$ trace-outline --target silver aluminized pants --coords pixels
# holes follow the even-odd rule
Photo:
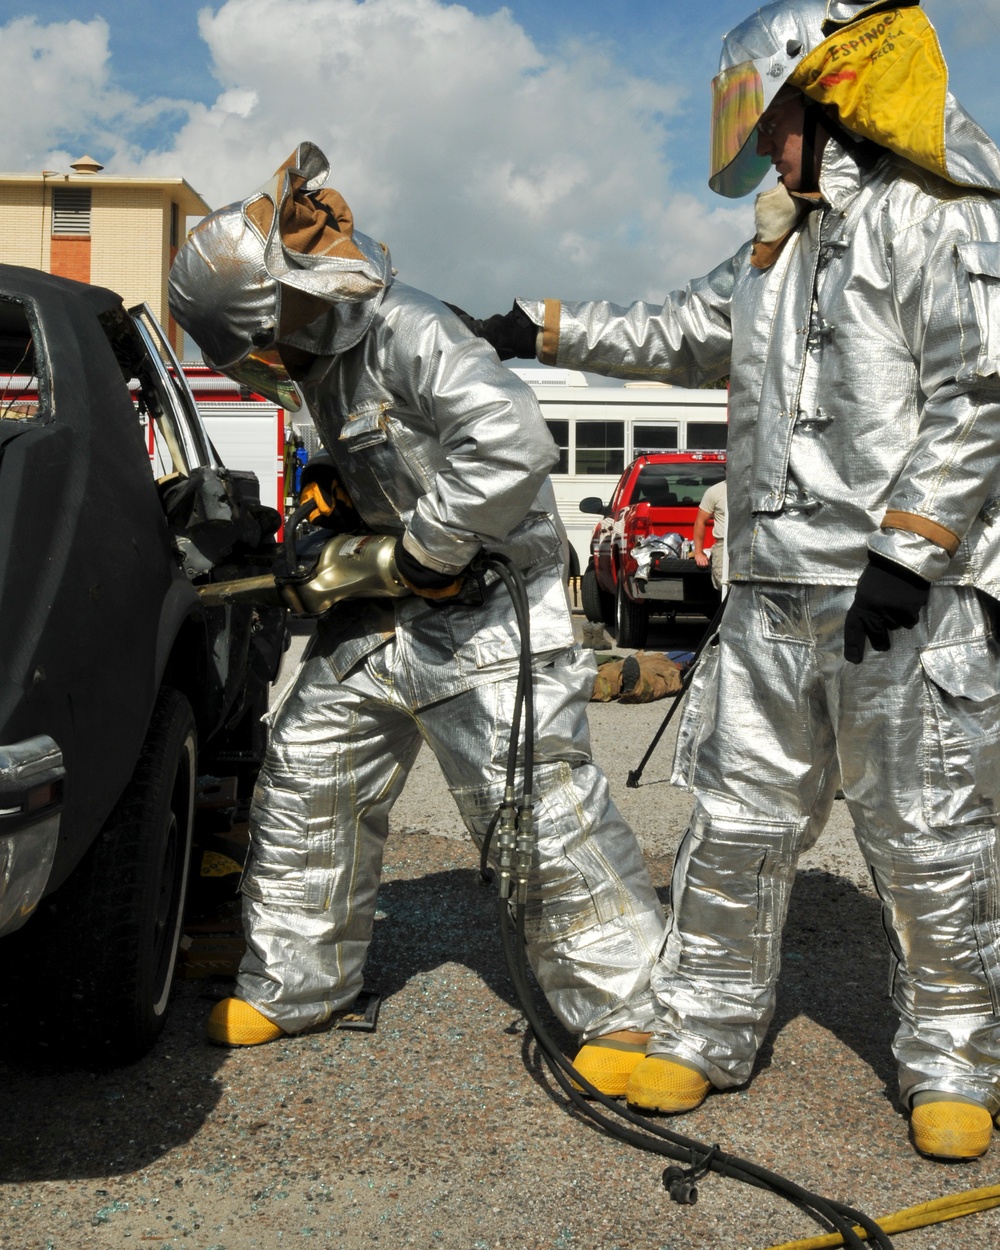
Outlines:
[[[270,743],[251,811],[251,858],[242,884],[247,945],[236,993],[291,1033],[302,1031],[350,1004],[359,992],[371,935],[389,813],[423,740],[433,749],[469,831],[479,844],[503,796],[515,673],[416,710],[409,699],[407,674],[392,640],[338,682],[324,654],[320,636],[272,719]],[[537,844],[527,917],[528,959],[549,1002],[565,1028],[585,1039],[619,1029],[651,1029],[653,1016],[648,974],[662,945],[664,919],[635,837],[611,802],[605,777],[591,759],[586,707],[593,681],[593,659],[575,648],[535,660]]]
[[[681,729],[673,781],[693,788],[697,803],[675,864],[667,942],[652,979],[660,1017],[648,1053],[675,1053],[700,1065],[719,1089],[746,1081],[773,1011],[781,936],[799,852],[816,842],[841,784],[879,896],[891,948],[892,996],[901,1019],[894,1043],[903,1103],[925,1088],[959,1093],[1000,1111],[1000,877],[997,840],[997,800],[1000,789],[1000,654],[974,590],[932,586],[928,607],[915,629],[894,631],[888,653],[866,652],[860,667],[843,660],[843,621],[855,589],[733,583],[717,646],[709,649]]]

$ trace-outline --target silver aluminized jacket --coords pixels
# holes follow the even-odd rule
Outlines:
[[[543,331],[543,360],[616,376],[640,376],[691,387],[730,374],[728,477],[742,486],[730,495],[729,559],[731,580],[853,585],[863,569],[866,546],[942,584],[972,584],[1000,599],[1000,330],[1000,216],[995,195],[953,186],[886,152],[870,169],[830,140],[820,185],[828,207],[809,213],[771,268],[752,266],[752,244],[659,307],[638,303],[625,310],[606,303],[523,305]],[[956,556],[912,529],[879,528],[887,515],[958,543]]]
[[[674,781],[693,789],[697,804],[675,866],[668,942],[652,979],[660,1013],[650,1053],[677,1054],[702,1067],[719,1088],[746,1081],[773,1009],[782,927],[798,854],[818,837],[840,784],[882,903],[893,954],[893,995],[901,1020],[895,1043],[903,1098],[927,1089],[958,1092],[1000,1110],[1000,876],[997,848],[1000,754],[1000,651],[975,589],[1000,598],[1000,214],[992,192],[954,186],[889,153],[829,141],[824,157],[820,203],[805,214],[770,268],[754,267],[752,245],[662,305],[522,303],[541,331],[542,359],[560,365],[692,385],[731,374],[727,536],[732,590],[718,641],[698,677],[681,731]],[[843,624],[870,550],[934,582],[918,628],[893,633],[890,652],[867,652],[860,667],[843,660]]]
[[[575,648],[565,589],[562,533],[547,475],[556,454],[532,392],[435,299],[397,282],[386,291],[366,333],[351,350],[319,359],[301,386],[323,440],[358,511],[373,531],[404,535],[407,548],[425,565],[446,573],[461,571],[483,546],[504,553],[522,570],[528,586],[536,683],[536,846],[527,917],[528,957],[554,1010],[567,1029],[586,1038],[618,1029],[649,1029],[653,1017],[649,975],[663,939],[663,916],[634,836],[610,800],[606,780],[591,758],[586,710],[594,675],[593,659]],[[316,1025],[352,1002],[361,988],[390,809],[424,740],[433,749],[468,829],[479,843],[502,800],[520,640],[507,590],[498,582],[488,587],[483,606],[433,605],[419,597],[343,604],[323,621],[298,677],[272,716],[271,735],[251,814],[252,854],[242,887],[248,948],[236,992],[291,1033]]]

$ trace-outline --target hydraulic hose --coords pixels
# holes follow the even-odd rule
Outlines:
[[[893,1233],[913,1230],[944,1222],[1000,1206],[1000,1186],[992,1186],[963,1192],[910,1207],[876,1221],[884,1232]],[[837,1247],[845,1244],[838,1234],[798,1240],[771,1247],[770,1250],[824,1250],[828,1247]]]
[[[860,1250],[865,1236],[885,1250],[891,1250],[891,1242],[871,1218],[835,1200],[823,1198],[762,1167],[676,1133],[640,1115],[599,1092],[574,1068],[553,1042],[535,1008],[533,996],[524,971],[524,909],[519,905],[512,920],[509,905],[500,905],[501,936],[507,967],[530,1028],[555,1078],[578,1111],[614,1137],[636,1147],[688,1165],[687,1170],[667,1169],[664,1180],[668,1190],[679,1190],[675,1200],[691,1203],[697,1198],[683,1184],[689,1175],[711,1171],[747,1183],[784,1198],[822,1223],[837,1229],[844,1245]],[[625,1121],[625,1126],[605,1113],[610,1112]],[[863,1230],[860,1234],[854,1231],[855,1224]]]
[[[282,551],[285,575],[290,578],[294,576],[297,570],[298,561],[297,554],[297,531],[300,524],[315,511],[315,504],[309,500],[298,506],[285,523],[283,547]]]
[[[525,585],[520,573],[508,558],[499,553],[491,553],[485,559],[486,566],[494,570],[510,595],[518,624],[520,644],[518,672],[507,757],[504,800],[487,829],[481,849],[480,874],[484,883],[493,879],[488,860],[494,834],[499,825],[500,890],[501,899],[509,898],[514,884],[513,873],[517,871],[518,893],[526,898],[527,878],[530,871],[533,842],[534,711],[534,698],[529,607]],[[516,792],[517,768],[522,716],[524,721],[524,748],[522,798],[518,807]]]
[[[549,1034],[536,1009],[527,971],[525,926],[528,882],[533,850],[532,803],[534,716],[529,614],[526,588],[518,570],[506,558],[492,555],[487,558],[511,596],[521,640],[520,663],[507,764],[504,801],[488,827],[482,846],[481,869],[484,880],[490,879],[487,860],[494,831],[500,827],[497,850],[500,867],[500,933],[505,962],[524,1015],[556,1081],[579,1113],[618,1140],[687,1166],[666,1168],[663,1182],[674,1201],[690,1204],[697,1200],[697,1181],[709,1172],[739,1180],[785,1199],[835,1233],[835,1243],[862,1250],[864,1238],[884,1250],[893,1250],[887,1234],[870,1217],[842,1203],[817,1195],[762,1167],[676,1133],[602,1094],[567,1060]],[[522,802],[517,805],[515,788],[522,719],[524,724],[524,762]],[[716,619],[699,648],[699,655],[717,623]]]
[[[681,686],[659,728],[656,732],[638,767],[628,773],[626,784],[627,788],[638,788],[645,768],[655,749],[682,702],[693,680],[698,664],[706,646],[718,630],[724,612],[726,601],[724,597],[699,644],[684,676]]]

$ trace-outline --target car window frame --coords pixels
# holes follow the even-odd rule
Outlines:
[[[179,361],[148,304],[142,303],[127,309],[129,316],[144,347],[154,373],[154,381],[163,411],[159,414],[149,413],[166,443],[175,471],[187,477],[198,466],[219,469],[223,467],[214,449]]]

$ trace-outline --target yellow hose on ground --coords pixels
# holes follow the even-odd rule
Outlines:
[[[1000,1205],[1000,1186],[991,1186],[937,1199],[908,1208],[876,1221],[883,1232],[890,1234],[917,1229],[993,1208]],[[830,1234],[769,1247],[768,1250],[825,1250],[829,1247],[838,1247],[844,1244],[841,1234]],[[863,1239],[867,1238],[863,1228],[855,1227],[854,1232]]]

